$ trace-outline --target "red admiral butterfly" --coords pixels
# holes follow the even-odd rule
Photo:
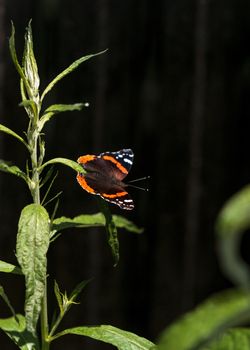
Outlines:
[[[130,170],[133,163],[134,155],[132,149],[123,149],[116,152],[104,152],[97,156],[95,155],[86,155],[79,157],[77,161],[88,172],[85,174],[78,173],[77,180],[81,187],[89,193],[101,196],[104,199],[119,206],[123,209],[131,210],[135,207],[132,199],[129,194],[125,189],[128,185],[122,181],[126,176]]]

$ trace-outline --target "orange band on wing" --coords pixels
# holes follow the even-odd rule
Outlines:
[[[118,162],[115,158],[111,156],[106,155],[104,156],[103,157],[104,160],[108,160],[115,164],[119,169],[119,171],[120,169],[122,173],[127,174],[128,174],[128,173],[127,169]]]
[[[81,187],[88,192],[94,194],[96,193],[95,190],[90,187],[87,183],[84,177],[85,176],[83,176],[79,174],[77,176],[77,180]]]
[[[94,160],[96,157],[95,155],[87,155],[83,156],[80,156],[77,160],[78,163],[81,164],[85,164],[90,161]]]
[[[113,194],[108,194],[102,193],[102,196],[106,198],[113,198],[120,197],[124,196],[128,194],[125,190],[124,192],[120,192]]]

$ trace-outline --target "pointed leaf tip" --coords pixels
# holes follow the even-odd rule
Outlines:
[[[69,66],[56,76],[48,85],[43,92],[41,96],[41,101],[43,100],[46,95],[59,81],[72,72],[77,68],[84,62],[94,57],[102,54],[106,52],[108,50],[104,50],[95,54],[91,54],[84,56],[80,58],[75,61]]]

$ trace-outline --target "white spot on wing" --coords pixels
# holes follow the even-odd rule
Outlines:
[[[132,164],[132,161],[129,159],[125,158],[123,159],[125,163]]]

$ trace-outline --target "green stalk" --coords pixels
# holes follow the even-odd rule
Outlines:
[[[38,164],[37,145],[38,135],[36,135],[36,131],[35,130],[32,134],[32,141],[30,146],[31,150],[31,154],[32,172],[32,186],[31,190],[34,203],[39,204],[40,204],[40,197],[39,178]]]
[[[47,303],[47,283],[45,280],[45,286],[44,295],[42,303],[41,316],[41,349],[44,350],[49,350],[50,346],[50,344],[48,340],[48,331],[49,333],[48,326],[48,322]]]
[[[34,118],[31,124],[27,134],[28,134],[30,154],[32,167],[32,178],[30,190],[33,198],[33,202],[40,205],[40,179],[39,162],[43,162],[41,158],[39,159],[38,155],[39,135],[37,122],[39,118]],[[47,282],[45,280],[44,296],[42,302],[40,322],[41,324],[41,350],[49,350],[50,344],[48,340],[48,332],[49,334],[48,326],[48,322],[47,299]]]
[[[64,311],[62,314],[61,311],[57,318],[50,332],[48,337],[51,342],[54,338],[53,336],[55,332],[63,318],[65,314]]]

